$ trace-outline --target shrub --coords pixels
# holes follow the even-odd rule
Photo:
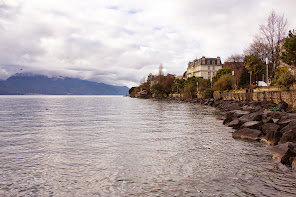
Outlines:
[[[212,89],[206,89],[203,94],[203,97],[206,98],[213,98],[213,96],[214,90]]]
[[[278,80],[276,81],[276,85],[281,88],[284,89],[288,89],[292,86],[295,81],[295,78],[290,71],[286,71],[288,72],[284,72],[280,74]]]
[[[235,80],[233,76],[231,75],[224,75],[220,77],[218,81],[213,84],[213,89],[216,90],[222,91],[227,90],[232,90],[234,86]]]

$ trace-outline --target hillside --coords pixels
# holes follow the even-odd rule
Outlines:
[[[6,80],[0,81],[0,94],[5,95],[11,94],[13,95],[18,94],[22,95],[27,94],[33,94],[56,95],[121,95],[128,94],[128,87],[122,86],[115,86],[83,80],[76,78],[61,77],[57,78],[50,78],[46,76],[42,75],[26,74],[17,74],[10,77]]]

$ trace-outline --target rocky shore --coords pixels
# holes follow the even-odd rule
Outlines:
[[[169,98],[175,100],[180,100],[215,107],[223,116],[223,124],[235,129],[232,134],[233,138],[237,138],[249,140],[262,141],[272,146],[272,154],[274,158],[279,159],[281,163],[290,166],[294,169],[296,169],[296,113],[288,112],[289,107],[288,104],[282,101],[278,104],[267,101],[238,101],[226,100],[204,99],[193,99],[185,100],[178,98]]]

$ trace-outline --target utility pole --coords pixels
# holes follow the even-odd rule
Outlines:
[[[267,86],[269,86],[268,77],[268,70],[269,60],[267,56],[266,61],[266,80]]]

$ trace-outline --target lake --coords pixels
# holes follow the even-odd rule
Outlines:
[[[262,143],[237,140],[232,138],[232,129],[223,125],[221,120],[214,115],[214,108],[188,103],[139,99],[117,96],[26,96],[0,96],[0,196],[296,196],[296,174],[289,168],[272,159],[269,147]]]

